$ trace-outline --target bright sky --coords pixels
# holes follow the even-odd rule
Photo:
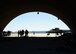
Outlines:
[[[26,29],[30,31],[46,31],[56,28],[65,29],[69,30],[69,29],[65,23],[60,20],[57,20],[59,19],[55,16],[47,13],[41,12],[40,11],[38,15],[37,12],[27,12],[29,13],[25,13],[20,15],[15,18],[10,22],[9,23],[5,28],[4,31],[8,31],[8,30],[12,31],[16,31],[24,29],[25,30]]]

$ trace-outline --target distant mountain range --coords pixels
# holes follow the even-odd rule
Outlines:
[[[46,33],[48,31],[28,31],[31,33],[35,33],[33,32],[38,33]]]
[[[53,31],[51,30],[49,31],[28,31],[31,33],[49,33],[47,32],[53,33]],[[63,33],[71,33],[71,31],[69,30],[62,30]]]

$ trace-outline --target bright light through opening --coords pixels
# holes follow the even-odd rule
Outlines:
[[[36,33],[38,31],[43,33],[43,30],[45,32],[46,31],[53,30],[51,29],[59,28],[61,30],[70,30],[66,24],[59,19],[58,21],[58,18],[56,16],[46,13],[42,12],[38,12],[38,15],[37,12],[27,12],[29,13],[25,13],[20,15],[15,18],[5,27],[4,31],[7,31],[18,32],[18,30],[26,30],[26,28],[29,32],[34,31],[35,32],[36,30]],[[36,35],[31,34],[28,34],[28,36],[33,37],[45,37],[48,35],[44,34],[39,34],[37,33],[37,35],[35,34]],[[19,35],[14,35],[10,37],[15,37]],[[55,35],[53,36],[49,36],[51,37],[55,37]]]

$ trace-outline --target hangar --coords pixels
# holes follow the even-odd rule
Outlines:
[[[9,1],[0,1],[0,32],[4,31],[3,30],[10,21],[19,15],[24,13],[36,11],[46,12],[52,14],[56,16],[60,19],[66,24],[69,25],[67,26],[71,29],[72,35],[73,33],[75,37],[76,31],[76,18],[75,20],[76,15],[75,17],[76,9],[75,5],[76,5],[75,1],[69,0],[70,1],[66,0],[68,1],[64,0],[66,1],[58,0],[17,0],[19,1],[15,0],[11,0]],[[1,37],[1,33],[0,35]],[[10,46],[9,48],[11,48]]]

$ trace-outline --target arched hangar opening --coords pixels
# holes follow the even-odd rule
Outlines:
[[[0,30],[3,31],[5,27],[6,27],[8,23],[16,17],[24,13],[31,12],[40,11],[41,12],[45,12],[56,16],[56,18],[57,16],[59,20],[60,18],[70,29],[72,33],[73,31],[72,27],[70,23],[70,19],[69,19],[62,13],[58,10],[54,8],[48,7],[47,6],[45,7],[41,6],[40,8],[39,6],[37,7],[31,6],[33,7],[30,6],[26,7],[22,6],[24,7],[15,7],[11,9],[10,10],[5,12],[3,17],[1,25]]]
[[[6,16],[3,28],[2,30],[5,28],[8,23],[16,17],[24,13],[31,12],[35,12],[39,11],[40,12],[44,12],[55,15],[57,17],[59,18],[57,19],[61,19],[71,30],[71,28],[69,24],[69,20],[67,20],[67,18],[61,13],[55,9],[46,7],[40,7],[42,8],[38,7],[40,8],[32,7],[28,8],[27,6],[27,8],[21,7],[23,8],[19,8],[16,10],[17,9],[13,10],[15,9],[9,11],[6,15]],[[20,9],[20,10],[19,11],[19,9]]]
[[[10,21],[9,23],[5,28],[3,31],[7,32],[10,31],[11,31],[11,32],[10,36],[5,35],[8,37],[22,37],[23,36],[24,38],[25,34],[26,33],[24,33],[26,29],[29,31],[28,37],[58,37],[62,35],[64,33],[69,33],[70,31],[70,30],[64,22],[63,22],[57,17],[51,14],[46,13],[44,12],[37,11],[35,12],[30,12],[24,13],[16,17],[12,20],[11,19],[11,23]],[[19,31],[23,31],[23,35],[21,36],[19,33]],[[58,36],[57,34],[56,30],[57,32],[57,30],[60,31],[62,30],[61,34],[60,32],[58,32]]]

